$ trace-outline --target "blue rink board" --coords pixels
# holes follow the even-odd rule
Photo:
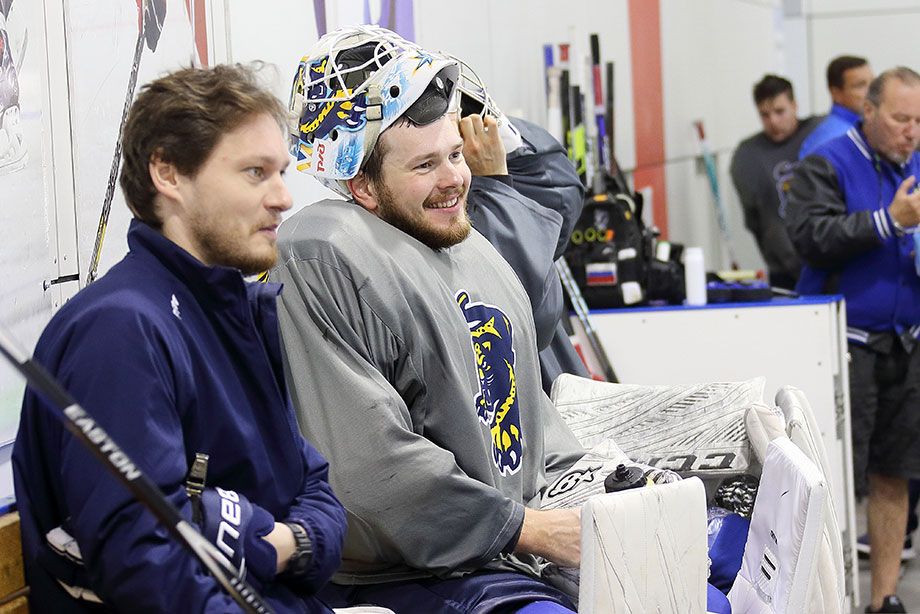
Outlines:
[[[814,305],[825,305],[843,299],[843,295],[812,295],[795,298],[777,297],[769,301],[712,303],[700,306],[676,305],[650,306],[616,308],[596,309],[591,309],[590,314],[606,314],[669,311],[678,311],[722,309],[734,309]]]

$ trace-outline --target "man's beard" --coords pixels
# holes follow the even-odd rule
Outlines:
[[[244,276],[254,275],[268,270],[277,262],[277,248],[273,245],[271,250],[266,252],[245,249],[246,241],[251,235],[243,237],[234,236],[224,225],[211,223],[202,223],[201,219],[193,229],[198,246],[204,260],[212,265],[230,267],[239,269]]]
[[[462,211],[451,225],[445,228],[436,226],[425,217],[424,209],[410,213],[405,212],[396,205],[396,199],[387,186],[381,183],[378,190],[378,216],[383,220],[414,238],[434,250],[440,250],[460,243],[468,237],[471,229],[471,223],[467,212],[465,200],[466,196],[465,192],[459,195],[459,200],[463,202]]]

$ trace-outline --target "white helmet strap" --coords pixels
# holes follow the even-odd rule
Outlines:
[[[368,159],[379,137],[383,116],[383,103],[380,84],[374,83],[369,85],[367,91],[365,99],[366,103],[366,118],[367,122],[364,143],[364,161]]]

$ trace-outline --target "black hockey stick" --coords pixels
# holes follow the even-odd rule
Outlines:
[[[564,257],[556,260],[555,266],[563,286],[567,293],[578,318],[584,330],[593,351],[599,363],[608,382],[618,383],[619,381],[607,354],[590,320],[589,311],[578,286]]]
[[[592,173],[592,181],[594,194],[607,194],[606,177],[606,162],[609,158],[610,154],[605,112],[603,86],[600,59],[599,38],[598,34],[590,34],[592,88],[594,107],[594,114],[597,132],[595,163]]]
[[[132,104],[136,87],[140,60],[145,41],[146,29],[145,20],[142,18],[138,33],[131,71],[124,106],[116,140],[116,144],[106,191],[86,280],[87,284],[92,283],[97,277],[103,243],[114,195],[122,152],[122,139],[128,113]],[[147,3],[151,0],[144,0],[143,10],[146,10]]]
[[[616,128],[615,115],[615,62],[606,62],[606,78],[607,82],[606,97],[606,122],[609,144],[609,171],[620,192],[624,194],[630,194],[631,190],[622,169],[619,164],[616,155],[615,126]]]
[[[246,582],[238,577],[235,569],[217,548],[203,537],[195,527],[183,518],[179,511],[164,496],[155,484],[145,476],[130,458],[56,380],[40,364],[20,350],[4,328],[0,326],[0,353],[14,366],[30,385],[59,410],[57,414],[69,432],[87,448],[117,480],[121,482],[175,537],[197,557],[227,592],[245,611],[256,614],[268,614],[273,611]]]

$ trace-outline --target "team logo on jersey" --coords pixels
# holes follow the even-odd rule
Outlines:
[[[512,475],[520,469],[522,456],[522,439],[515,371],[515,353],[513,347],[513,332],[511,322],[502,310],[495,306],[471,301],[467,291],[460,290],[455,297],[468,324],[477,367],[480,390],[474,400],[480,421],[489,429],[492,445],[493,462],[503,475]]]

